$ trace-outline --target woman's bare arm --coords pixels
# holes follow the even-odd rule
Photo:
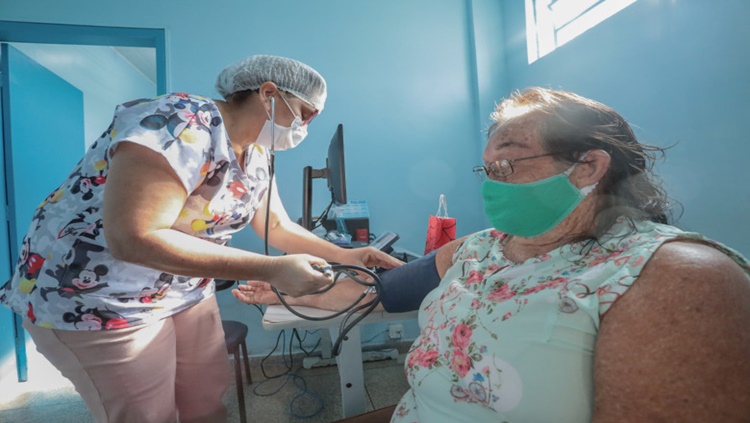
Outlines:
[[[594,414],[592,423],[662,422],[748,422],[750,418],[750,280],[737,264],[716,249],[704,245],[684,242],[671,242],[659,248],[632,287],[613,306],[603,318],[595,348],[594,380],[595,384]]]
[[[271,188],[269,209],[269,195],[266,194],[250,224],[260,237],[268,236],[269,243],[276,248],[287,253],[313,253],[320,257],[333,262],[371,267],[393,268],[403,264],[401,261],[373,247],[355,248],[348,249],[340,247],[315,235],[290,219],[280,198],[276,182]],[[268,234],[266,234],[266,216],[268,216]]]
[[[145,147],[128,142],[120,142],[111,161],[105,191],[103,217],[106,241],[111,253],[115,258],[170,273],[188,276],[228,279],[257,279],[272,283],[291,295],[299,295],[315,291],[329,283],[330,279],[311,268],[310,263],[325,265],[325,261],[312,256],[299,255],[272,258],[206,241],[179,231],[172,229],[187,199],[187,192],[172,168],[161,155]]]
[[[332,289],[321,294],[301,296],[301,297],[285,299],[289,304],[306,306],[329,310],[340,310],[352,304],[363,292],[365,287],[349,279],[340,279]],[[232,290],[233,295],[239,300],[248,304],[280,304],[276,295],[267,284],[255,281],[249,281],[245,284],[240,284],[237,289]],[[456,249],[463,241],[465,237],[442,246],[436,253],[436,266],[438,274],[441,279],[452,264],[452,257]],[[366,302],[374,299],[374,294],[368,294],[361,302]],[[377,305],[376,311],[383,311],[382,303]]]

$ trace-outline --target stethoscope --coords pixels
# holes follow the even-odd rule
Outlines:
[[[342,347],[342,342],[348,339],[347,335],[349,331],[372,312],[380,301],[380,294],[382,290],[382,283],[378,275],[366,268],[361,266],[342,264],[333,264],[329,267],[318,269],[323,272],[333,271],[333,282],[325,287],[309,295],[315,295],[323,293],[333,288],[339,279],[346,277],[368,288],[349,306],[326,316],[309,316],[299,312],[284,300],[285,294],[272,285],[272,288],[283,306],[296,316],[310,321],[320,321],[332,319],[345,314],[340,324],[337,338],[332,349],[333,355],[339,355]],[[269,228],[272,188],[275,174],[274,164],[275,152],[275,99],[271,95],[271,143],[269,167],[269,180],[265,224],[264,244],[265,250],[265,255],[269,256],[268,236]],[[375,294],[375,298],[363,304],[359,304],[372,290]],[[373,281],[368,281],[362,278],[361,273],[369,276]],[[351,320],[354,314],[359,316]]]

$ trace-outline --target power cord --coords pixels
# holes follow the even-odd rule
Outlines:
[[[293,346],[295,337],[299,343],[299,347],[307,356],[311,356],[320,343],[320,339],[311,352],[305,350],[302,344],[307,335],[315,332],[305,331],[305,336],[301,338],[297,329],[293,329],[289,341],[288,358],[286,350],[286,331],[282,329],[277,337],[275,346],[268,354],[261,359],[261,370],[266,380],[258,383],[253,389],[253,393],[257,396],[271,396],[277,394],[287,385],[290,379],[299,391],[291,400],[289,406],[289,412],[293,417],[303,419],[314,417],[320,413],[324,407],[324,400],[318,395],[308,389],[305,379],[294,371]],[[265,371],[266,360],[274,354],[279,347],[279,341],[283,338],[281,345],[282,350],[283,366],[287,369],[280,374],[270,375]],[[266,392],[260,392],[260,388],[274,380],[285,377],[282,383],[270,391]],[[306,398],[312,400],[315,406],[312,411],[303,414],[298,411],[307,408],[299,403]]]
[[[318,227],[322,226],[323,222],[323,221],[327,219],[327,215],[329,212],[334,203],[333,199],[324,210],[312,224],[312,226],[311,230],[317,229]]]
[[[370,338],[366,340],[362,341],[362,343],[363,345],[368,343],[383,335],[387,334],[389,332],[386,330],[384,330],[377,333]]]

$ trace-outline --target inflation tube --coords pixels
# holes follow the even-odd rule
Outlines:
[[[364,292],[348,307],[323,317],[307,316],[297,311],[285,301],[284,296],[277,288],[272,287],[280,301],[292,314],[307,320],[320,321],[332,319],[346,313],[340,324],[338,336],[331,351],[335,356],[340,353],[343,341],[347,340],[347,335],[352,328],[373,311],[380,301],[380,294],[382,290],[382,284],[380,278],[375,273],[368,269],[360,266],[341,264],[335,264],[330,268],[334,273],[334,281],[329,285],[311,295],[322,293],[332,288],[341,277],[348,277],[360,284],[369,287],[375,287],[375,298],[363,304],[358,303],[367,296]],[[270,256],[269,252],[268,239],[271,197],[275,173],[274,161],[275,157],[275,100],[273,95],[270,99],[271,105],[271,130],[272,146],[270,151],[269,172],[269,182],[267,203],[265,221],[265,233],[264,237],[265,255]],[[358,271],[372,277],[373,282],[366,281],[360,277]],[[351,317],[357,314],[353,321]]]

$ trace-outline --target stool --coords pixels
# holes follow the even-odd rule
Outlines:
[[[248,331],[248,326],[238,321],[226,320],[222,320],[222,324],[225,336],[225,341],[228,353],[234,355],[236,385],[241,423],[246,423],[246,411],[245,407],[242,368],[240,357],[240,352],[243,357],[245,370],[249,384],[253,383],[252,382],[247,349],[245,341]]]
[[[248,381],[248,385],[252,383],[247,349],[245,341],[248,333],[248,326],[240,322],[231,320],[222,320],[222,325],[225,337],[225,342],[228,353],[233,355],[235,366],[235,373],[238,402],[241,423],[246,423],[246,412],[244,398],[244,386],[241,366],[240,353],[244,362],[245,370]],[[235,285],[236,281],[230,280],[220,280],[215,280],[216,291],[228,289]]]

